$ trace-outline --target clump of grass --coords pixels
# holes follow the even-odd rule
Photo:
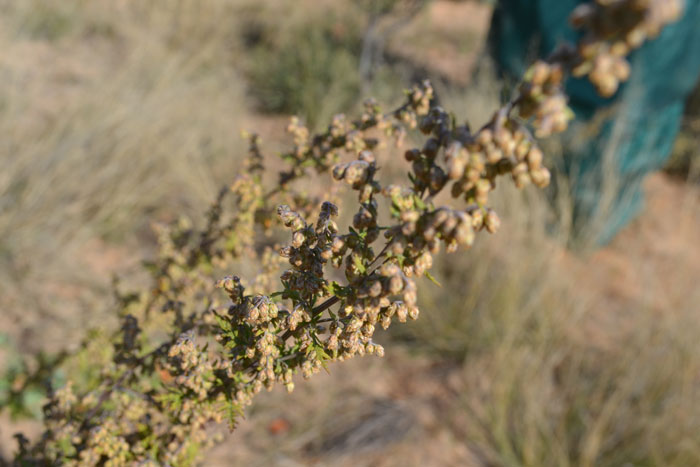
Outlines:
[[[295,114],[302,115],[312,126],[327,114],[341,108],[348,108],[351,102],[356,99],[360,89],[360,82],[357,70],[360,40],[358,31],[337,31],[348,26],[337,21],[335,33],[333,23],[317,20],[311,24],[300,24],[286,35],[274,37],[273,43],[262,43],[255,47],[251,56],[252,65],[249,72],[252,91],[262,110],[269,112]]]
[[[49,2],[29,1],[26,6],[20,26],[23,32],[32,38],[53,41],[60,39],[70,33],[76,25],[74,19],[77,12],[55,2]]]
[[[680,132],[670,158],[668,160],[665,168],[667,172],[697,182],[699,173],[700,165],[698,162],[700,139],[700,82],[687,101],[683,120],[681,126]]]
[[[453,422],[469,445],[489,463],[500,465],[634,465],[695,465],[700,461],[699,414],[696,402],[699,395],[698,374],[699,368],[696,322],[686,313],[661,315],[639,308],[625,332],[605,331],[615,336],[613,345],[602,345],[592,336],[581,333],[581,327],[591,327],[591,320],[601,320],[600,312],[570,301],[554,306],[543,303],[538,313],[530,313],[527,320],[504,321],[497,315],[493,322],[506,331],[480,354],[468,358],[465,364],[461,406],[464,411],[454,417]]]
[[[361,104],[362,98],[371,95],[388,100],[400,98],[401,91],[407,82],[402,71],[384,65],[380,57],[374,57],[369,64],[362,61],[368,41],[375,33],[375,22],[385,18],[402,14],[401,6],[392,2],[386,5],[373,2],[309,2],[300,4],[296,2],[259,2],[244,9],[246,20],[241,34],[244,45],[249,49],[241,61],[249,81],[249,88],[261,111],[271,113],[295,114],[305,120],[312,128],[336,113],[356,110]]]

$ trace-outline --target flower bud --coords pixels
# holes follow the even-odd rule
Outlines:
[[[333,167],[332,171],[332,175],[335,180],[338,181],[342,180],[344,176],[346,168],[346,164],[337,164]]]
[[[395,276],[390,277],[388,284],[388,292],[393,295],[400,293],[403,289],[404,285],[403,279],[398,275],[393,275]]]
[[[300,248],[304,243],[306,238],[302,231],[297,231],[293,233],[292,238],[292,246],[295,248]]]
[[[474,229],[470,221],[466,221],[460,223],[455,229],[453,237],[456,242],[463,245],[470,246],[473,244],[475,237]]]
[[[369,163],[361,160],[357,160],[349,163],[345,169],[344,178],[345,182],[352,186],[356,187],[366,182],[368,178],[369,174]]]
[[[396,308],[396,315],[399,322],[404,323],[407,321],[408,312],[408,308],[406,306],[403,302],[394,302],[399,304]]]
[[[493,234],[499,229],[501,222],[498,216],[493,210],[489,209],[486,214],[484,218],[484,224],[488,232]]]
[[[420,154],[421,154],[420,150],[416,149],[409,149],[411,150],[407,150],[404,154],[406,161],[411,162],[420,159]]]
[[[386,262],[381,266],[379,270],[379,274],[385,277],[389,277],[397,275],[400,271],[398,265],[392,262]]]
[[[531,77],[530,81],[533,85],[540,86],[544,84],[547,79],[549,75],[550,69],[549,65],[543,61],[538,61],[532,66],[531,71]]]
[[[493,135],[491,130],[487,128],[479,132],[477,136],[477,141],[480,145],[485,146],[493,141],[492,140]]]
[[[374,154],[370,151],[366,150],[364,150],[359,153],[358,159],[365,162],[370,163],[374,163],[376,159],[375,158]]]
[[[447,181],[447,176],[443,170],[438,166],[434,166],[430,168],[429,179],[429,186],[431,193],[437,193],[443,188]]]
[[[484,218],[483,213],[481,209],[477,209],[469,214],[471,215],[473,228],[478,230],[482,228],[484,220]]]
[[[334,254],[337,254],[341,252],[345,247],[345,242],[343,238],[339,236],[337,236],[333,238],[331,249]]]
[[[422,153],[428,158],[432,160],[437,156],[437,153],[440,148],[439,142],[434,138],[429,138],[426,142],[423,148]]]
[[[381,295],[382,291],[382,286],[380,281],[374,281],[370,286],[368,292],[370,297],[377,297]]]
[[[539,187],[543,188],[549,185],[551,177],[551,175],[548,169],[544,167],[542,167],[539,169],[531,172],[530,175],[534,184]]]
[[[526,158],[528,166],[530,170],[536,170],[541,167],[542,162],[543,158],[543,154],[541,150],[536,147],[532,147],[527,154]]]
[[[403,294],[403,300],[408,306],[412,306],[416,304],[417,300],[417,294],[415,284],[412,280],[406,280],[404,289]]]

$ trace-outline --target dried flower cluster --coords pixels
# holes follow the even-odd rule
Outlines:
[[[571,22],[574,27],[586,29],[586,35],[578,45],[575,67],[571,70],[575,76],[588,76],[602,96],[612,96],[616,91],[620,83],[626,81],[630,74],[630,66],[625,57],[633,50],[639,48],[647,39],[656,37],[666,25],[677,20],[682,13],[683,0],[596,0],[595,2],[579,5],[571,15]]]
[[[519,187],[532,183],[543,188],[551,178],[534,137],[564,131],[571,116],[562,90],[566,72],[587,73],[605,94],[612,86],[600,82],[600,66],[583,66],[615,48],[617,58],[625,55],[616,44],[619,37],[638,46],[638,31],[650,36],[675,15],[659,1],[599,1],[575,12],[574,21],[589,32],[582,43],[531,67],[517,96],[496,113],[485,127],[473,131],[435,103],[432,86],[426,82],[407,92],[406,102],[393,112],[383,113],[375,101],[368,101],[359,120],[336,116],[325,132],[314,136],[295,118],[288,127],[294,146],[281,156],[287,163],[272,190],[267,183],[260,137],[249,134],[250,153],[240,176],[218,196],[208,213],[205,227],[198,231],[185,221],[159,229],[160,255],[150,266],[154,287],[140,293],[120,294],[119,308],[123,326],[114,338],[111,364],[102,369],[98,384],[79,389],[69,385],[53,393],[45,409],[45,434],[33,444],[21,437],[17,462],[66,465],[193,464],[215,439],[210,433],[223,418],[233,426],[255,394],[278,383],[293,391],[295,373],[307,378],[331,362],[368,354],[384,355],[384,349],[372,340],[376,329],[419,317],[417,278],[429,275],[434,256],[443,248],[448,252],[471,246],[478,231],[497,232],[501,220],[487,204],[500,176],[507,176]],[[339,226],[339,208],[332,202],[310,196],[294,188],[294,182],[313,173],[317,177],[326,174],[357,193],[357,208],[347,229]],[[387,142],[400,146],[411,129],[423,135],[423,144],[403,151],[411,168],[406,185],[381,183],[379,154],[392,150]],[[213,281],[246,261],[259,271],[249,282],[233,275]],[[278,225],[288,229],[291,238],[286,246],[276,246],[270,233]],[[457,200],[451,205],[435,204],[444,190]],[[587,54],[594,38],[600,53]],[[614,18],[629,12],[616,30]]]

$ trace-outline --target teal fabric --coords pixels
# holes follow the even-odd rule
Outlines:
[[[700,77],[700,0],[686,0],[685,11],[682,19],[664,29],[659,37],[649,42],[631,55],[632,76],[611,99],[599,97],[591,84],[586,79],[569,79],[566,88],[577,119],[572,129],[564,136],[565,150],[562,167],[571,184],[571,195],[574,202],[574,232],[590,231],[591,219],[603,220],[603,226],[595,233],[598,244],[605,244],[641,210],[643,204],[642,181],[647,174],[662,167],[669,155],[680,126],[685,101]],[[503,77],[514,82],[534,59],[546,56],[563,40],[575,42],[579,34],[568,25],[567,16],[582,0],[500,0],[493,15],[489,40],[490,50]],[[614,187],[612,199],[604,200],[601,195],[611,181]],[[588,138],[580,136],[593,127],[597,128]]]

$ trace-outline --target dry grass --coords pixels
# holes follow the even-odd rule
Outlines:
[[[5,162],[0,180],[0,241],[3,305],[13,315],[27,317],[22,308],[45,309],[47,319],[57,318],[56,302],[84,299],[89,288],[75,286],[79,284],[103,287],[113,265],[101,258],[104,252],[134,240],[134,232],[145,232],[149,222],[161,216],[200,213],[222,184],[231,179],[243,145],[239,135],[246,113],[244,88],[231,62],[235,24],[226,9],[230,2],[178,2],[179,7],[164,8],[156,2],[30,1],[24,2],[0,2],[0,80],[3,91],[0,97],[0,159]],[[118,259],[139,257],[122,247],[115,255]],[[78,316],[60,316],[71,321]]]
[[[549,280],[547,293],[528,307],[520,307],[505,320],[501,312],[496,313],[489,325],[499,331],[490,341],[477,337],[481,345],[465,359],[460,399],[463,411],[453,417],[454,426],[472,448],[489,465],[664,465],[695,465],[700,462],[699,411],[695,402],[700,394],[700,347],[697,342],[699,329],[693,315],[697,311],[690,306],[698,297],[688,297],[688,307],[683,310],[665,310],[661,314],[640,306],[625,319],[609,318],[604,298],[574,292],[562,293],[557,282]]]
[[[700,146],[700,81],[686,102],[686,106],[682,123],[679,135],[676,141],[672,155],[666,165],[666,170],[670,173],[685,178],[694,183],[698,183],[700,179],[700,150],[698,149]]]

